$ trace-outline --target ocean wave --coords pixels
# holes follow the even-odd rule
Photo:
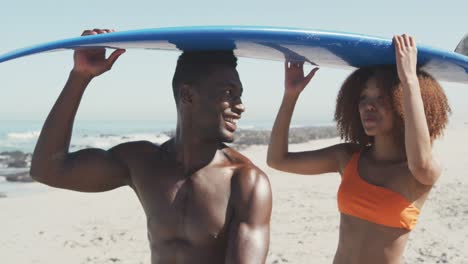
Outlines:
[[[40,133],[39,131],[30,131],[28,132],[16,132],[8,133],[7,135],[7,139],[10,140],[19,140],[23,141],[30,140],[34,140],[38,138]]]
[[[160,144],[169,139],[169,136],[162,134],[144,133],[122,134],[83,134],[77,133],[72,136],[70,148],[74,151],[85,148],[98,148],[107,149],[122,143],[132,141],[139,141],[144,140],[159,144]],[[6,135],[7,137],[3,139],[0,138],[0,152],[18,150],[28,153],[33,151],[35,145],[39,135],[39,132],[25,132],[23,133],[10,133]]]
[[[71,148],[75,150],[89,147],[96,148],[107,149],[119,144],[126,142],[146,140],[155,143],[160,144],[169,139],[168,135],[161,134],[157,135],[153,134],[131,134],[123,135],[103,134],[98,135],[85,135],[78,137],[72,138]]]

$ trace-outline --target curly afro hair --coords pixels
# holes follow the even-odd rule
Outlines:
[[[395,65],[381,65],[383,66],[365,67],[356,70],[345,80],[338,94],[334,119],[337,123],[338,132],[343,140],[365,146],[373,144],[373,137],[366,135],[361,122],[358,106],[361,92],[366,86],[367,81],[374,77],[378,85],[389,99],[394,113],[394,137],[397,142],[404,144],[404,126],[403,93]],[[448,117],[451,112],[446,96],[442,88],[436,80],[430,75],[422,70],[418,70],[417,75],[419,81],[426,119],[430,135],[432,141],[441,135],[448,121]]]

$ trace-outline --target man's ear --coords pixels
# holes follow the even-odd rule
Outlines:
[[[186,84],[184,84],[180,86],[179,90],[180,94],[180,101],[184,104],[190,104],[192,103],[193,95],[193,89],[190,85]]]

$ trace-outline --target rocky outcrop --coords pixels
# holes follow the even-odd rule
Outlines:
[[[27,163],[25,160],[14,160],[12,161],[7,163],[7,168],[23,168],[27,167],[28,164]]]
[[[290,144],[294,144],[306,142],[313,140],[327,138],[337,137],[338,133],[336,127],[305,127],[291,128],[289,131],[289,138],[288,140]],[[270,130],[249,130],[241,129],[236,132],[234,142],[231,146],[236,149],[242,149],[248,146],[253,145],[265,145],[269,144],[271,132]]]
[[[289,132],[289,143],[294,144],[306,142],[313,140],[327,138],[338,137],[338,133],[336,127],[332,126],[321,126],[319,127],[303,127],[291,128]],[[249,129],[240,129],[234,134],[235,140],[230,146],[236,149],[242,149],[248,146],[253,145],[265,145],[269,144],[270,138],[271,130]],[[169,131],[163,133],[170,137],[175,137],[175,130]]]
[[[32,154],[28,153],[24,153],[20,151],[8,151],[4,152],[0,152],[0,168],[26,168],[30,166],[31,158],[32,158]]]
[[[34,182],[34,181],[31,177],[28,170],[28,172],[24,172],[7,175],[5,177],[7,181],[12,182],[24,182],[22,183]]]

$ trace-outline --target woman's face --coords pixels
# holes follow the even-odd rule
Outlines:
[[[389,96],[385,94],[381,88],[377,86],[377,82],[375,78],[370,78],[367,82],[365,87],[360,94],[359,107],[360,118],[365,132],[368,136],[372,136],[387,135],[392,133],[394,116]]]

